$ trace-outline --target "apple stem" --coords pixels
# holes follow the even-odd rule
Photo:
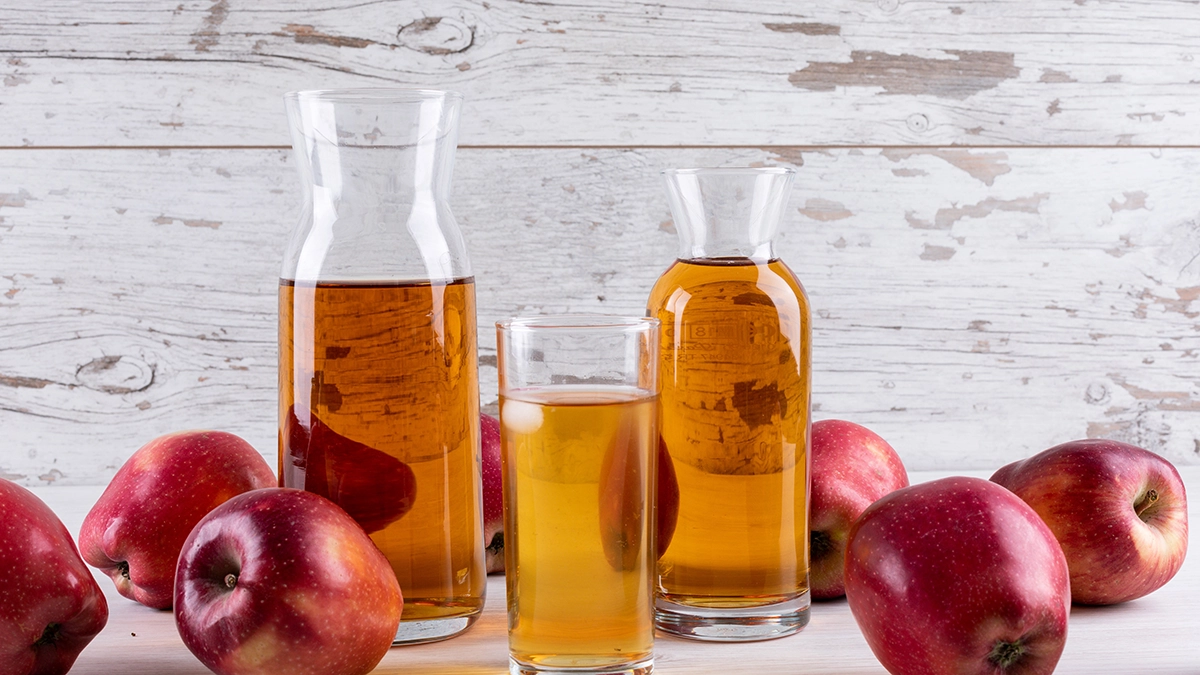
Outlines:
[[[230,573],[225,576],[224,580],[225,584],[228,589],[232,589],[237,586],[238,578],[236,574]]]
[[[1145,521],[1147,517],[1143,515],[1146,511],[1155,505],[1159,497],[1158,492],[1154,489],[1150,489],[1139,502],[1134,505],[1135,511],[1139,518]]]
[[[1020,639],[1012,642],[997,640],[987,658],[992,663],[996,666],[1003,672],[1016,663],[1021,659],[1025,651],[1025,647]]]
[[[120,573],[125,580],[131,580],[128,561],[121,561],[117,563],[117,568]]]

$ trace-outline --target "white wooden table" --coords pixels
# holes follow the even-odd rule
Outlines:
[[[1200,563],[1192,536],[1193,552],[1176,578],[1158,592],[1123,605],[1105,608],[1077,607],[1072,609],[1067,646],[1056,673],[1081,675],[1151,673],[1155,675],[1198,675],[1200,664]],[[760,675],[791,673],[842,675],[880,675],[885,673],[871,653],[844,600],[814,604],[811,623],[798,635],[767,642],[736,644],[702,643],[661,636],[656,645],[656,671],[664,674],[751,672]],[[72,671],[74,675],[110,674],[200,675],[209,671],[183,647],[170,613],[151,610],[118,596],[108,578],[99,579],[110,604],[110,620],[104,631],[84,650]],[[500,675],[508,671],[503,578],[495,575],[489,581],[487,602],[482,618],[466,634],[447,642],[392,649],[375,672],[433,675]],[[55,510],[74,534],[103,487],[40,487],[34,491]],[[1180,470],[1192,499],[1189,511],[1193,528],[1200,526],[1200,467],[1192,466]],[[914,472],[913,483],[938,478],[952,472]]]

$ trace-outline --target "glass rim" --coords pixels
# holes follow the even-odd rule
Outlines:
[[[537,330],[551,330],[584,331],[597,330],[610,331],[615,330],[636,332],[658,327],[661,323],[657,318],[602,314],[558,314],[556,315],[536,315],[512,317],[495,322],[497,329],[507,332]]]
[[[460,101],[464,98],[462,94],[456,91],[414,88],[367,87],[363,88],[321,89],[290,91],[284,94],[285,100],[298,101],[318,100],[336,103],[395,103],[416,102],[443,99]]]
[[[790,175],[795,174],[797,170],[787,167],[697,167],[693,168],[674,168],[661,171],[663,176],[690,175],[724,175],[747,174],[780,175]]]

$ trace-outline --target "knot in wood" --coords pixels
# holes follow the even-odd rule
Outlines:
[[[474,44],[475,29],[459,19],[451,17],[424,17],[400,27],[397,33],[397,39],[401,46],[430,55],[445,55],[465,52]]]
[[[94,359],[76,369],[76,378],[80,385],[96,391],[119,395],[143,391],[154,383],[155,367],[135,357],[111,355]]]
[[[1085,399],[1088,403],[1095,404],[1099,404],[1105,402],[1110,399],[1109,390],[1104,384],[1098,382],[1094,382],[1087,387],[1085,391]]]
[[[920,133],[928,130],[930,124],[928,119],[924,114],[914,113],[907,118],[906,123],[908,128],[912,131]]]

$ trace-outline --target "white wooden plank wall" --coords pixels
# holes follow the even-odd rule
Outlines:
[[[859,420],[892,441],[912,469],[989,468],[1072,438],[1101,435],[1138,443],[1181,463],[1200,463],[1200,71],[1200,5],[1186,1],[828,2],[811,7],[779,1],[748,3],[492,2],[79,2],[16,0],[0,8],[0,317],[0,475],[30,485],[103,483],[138,445],[160,433],[196,426],[242,433],[274,463],[276,279],[284,242],[298,211],[299,186],[290,162],[280,94],[295,88],[416,85],[455,88],[467,94],[453,204],[471,249],[479,290],[484,404],[495,401],[494,320],[518,312],[588,311],[641,312],[650,286],[677,250],[657,171],[683,165],[786,165],[800,171],[779,249],[807,286],[815,308],[815,416]]]
[[[175,0],[7,0],[0,10],[0,50],[7,53],[4,145],[253,145],[287,143],[278,94],[290,89],[332,86],[434,86],[454,88],[467,94],[461,143],[499,145],[591,144],[626,145],[1132,144],[1199,142],[1200,8],[1190,0],[1105,1],[1101,0],[834,0],[801,4],[790,0],[723,1],[419,0],[226,0],[190,2]]]

